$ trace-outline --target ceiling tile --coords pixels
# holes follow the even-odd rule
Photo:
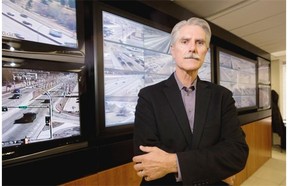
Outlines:
[[[263,30],[267,30],[272,27],[276,27],[282,25],[283,25],[285,30],[286,25],[286,20],[285,22],[286,16],[285,12],[282,13],[274,16],[268,17],[270,18],[260,20],[243,26],[235,29],[229,30],[232,32],[237,35],[242,37],[245,36],[256,33]],[[285,21],[280,21],[283,20]]]
[[[228,9],[246,0],[232,0],[234,1],[228,0],[173,0],[173,2],[187,9],[188,9],[196,15],[204,18],[212,16],[226,9]]]
[[[238,9],[233,11],[230,11],[224,14],[221,14],[221,16],[217,16],[213,18],[209,18],[208,20],[211,21],[217,25],[218,25],[227,30],[230,30],[238,28],[248,24],[252,23],[269,18],[270,17],[285,12],[285,8],[281,2],[276,0],[277,1],[265,1],[261,0],[263,1],[256,1]]]

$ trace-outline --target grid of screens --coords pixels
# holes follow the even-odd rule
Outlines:
[[[76,0],[63,1],[55,0],[44,1],[42,0],[35,0],[31,1],[23,0],[2,0],[2,36],[12,38],[48,44],[60,46],[64,46],[72,48],[77,48],[78,46],[77,40],[76,13]]]
[[[233,97],[235,100],[235,106],[240,109],[250,107],[256,107],[256,63],[252,61],[229,54],[219,50],[219,55],[220,77],[220,84],[228,89],[233,92]]]
[[[266,109],[270,108],[271,104],[271,94],[270,75],[270,62],[264,59],[259,57],[258,60],[258,81],[259,99],[259,109]]]
[[[170,33],[148,26],[108,12],[102,11],[103,19],[104,73],[105,109],[105,123],[107,127],[132,123],[134,122],[134,113],[138,97],[138,93],[140,89],[146,86],[151,85],[166,79],[175,71],[175,65],[170,52]],[[206,57],[205,62],[199,72],[200,79],[211,81],[211,69],[210,50]]]
[[[11,68],[2,68],[2,147],[5,147],[17,145],[70,137],[80,135],[80,121],[79,102],[78,73],[68,72],[60,72]]]

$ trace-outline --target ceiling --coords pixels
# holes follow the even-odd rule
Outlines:
[[[182,7],[189,10],[197,16],[201,17],[236,35],[241,38],[269,53],[274,57],[286,57],[286,0],[170,0]]]

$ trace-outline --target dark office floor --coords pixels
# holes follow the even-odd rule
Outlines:
[[[273,146],[272,151],[272,158],[270,159],[260,168],[250,177],[243,183],[242,182],[241,186],[286,186],[286,151],[282,150],[277,146]],[[275,136],[273,135],[274,142],[273,143],[278,140],[276,136]]]

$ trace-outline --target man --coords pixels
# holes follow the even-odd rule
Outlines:
[[[248,147],[245,140],[245,135],[240,127],[232,94],[228,89],[212,83],[200,80],[198,76],[198,70],[202,65],[209,46],[211,35],[210,27],[205,20],[197,18],[192,18],[186,21],[182,21],[175,25],[171,33],[171,53],[176,64],[176,70],[168,79],[157,84],[144,88],[140,92],[135,114],[134,146],[135,156],[133,160],[135,163],[134,168],[139,176],[143,177],[141,185],[220,185],[225,183],[221,181],[233,175],[242,170],[245,166],[248,155]]]

